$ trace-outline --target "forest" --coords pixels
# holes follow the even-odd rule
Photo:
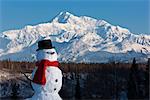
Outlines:
[[[74,100],[82,100],[86,99],[99,100],[113,100],[111,99],[118,100],[128,100],[132,99],[149,100],[149,76],[150,58],[147,63],[136,63],[136,58],[135,60],[134,58],[132,63],[117,63],[113,62],[109,63],[100,63],[102,64],[96,63],[60,63],[60,69],[62,70],[63,74],[63,85],[61,90],[59,93],[61,97],[65,100],[65,99]],[[0,71],[6,72],[14,76],[13,78],[5,77],[7,76],[1,73],[0,72],[1,78],[1,82],[0,80],[1,89],[0,87],[1,92],[0,97],[2,99],[11,98],[13,100],[14,98],[19,100],[20,99],[30,98],[34,93],[30,86],[30,82],[28,80],[23,74],[23,73],[27,75],[28,77],[31,75],[32,71],[35,67],[35,62],[19,62],[7,60],[4,61],[0,61]],[[29,92],[24,92],[27,91]]]

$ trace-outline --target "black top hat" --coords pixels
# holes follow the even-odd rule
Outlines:
[[[56,47],[53,47],[50,39],[47,40],[42,40],[38,42],[38,49],[36,51],[44,49],[51,49]]]

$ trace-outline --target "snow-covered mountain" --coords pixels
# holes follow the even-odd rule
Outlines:
[[[31,61],[35,60],[35,56],[37,47],[37,41],[38,41],[45,37],[50,37],[53,42],[53,44],[56,48],[59,55],[59,60],[63,62],[93,62],[97,63],[113,61],[123,62],[127,62],[136,57],[137,60],[141,62],[146,61],[149,56],[150,58],[150,35],[148,35],[142,34],[138,35],[131,33],[128,29],[113,25],[103,20],[99,20],[89,17],[83,16],[79,17],[72,14],[68,12],[61,12],[60,14],[55,17],[52,21],[45,23],[40,24],[33,26],[28,25],[21,29],[17,30],[11,30],[0,33],[0,60],[4,59],[8,59],[16,61]]]

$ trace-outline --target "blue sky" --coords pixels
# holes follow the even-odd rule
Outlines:
[[[0,32],[2,32],[6,30],[14,29],[18,29],[22,28],[26,25],[35,25],[41,23],[50,21],[53,18],[62,11],[67,11],[75,15],[79,16],[84,15],[92,17],[98,19],[103,19],[109,22],[114,25],[119,25],[126,28],[130,29],[131,32],[136,33],[145,33],[150,34],[150,10],[150,1],[148,0],[0,0]]]

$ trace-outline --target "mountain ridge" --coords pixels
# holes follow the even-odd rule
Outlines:
[[[136,57],[138,61],[142,60],[142,62],[146,61],[149,56],[150,58],[150,35],[143,35],[145,34],[138,35],[131,33],[128,29],[117,26],[112,25],[104,20],[98,20],[90,17],[82,16],[79,17],[72,14],[68,12],[62,12],[59,14],[50,22],[39,24],[34,26],[28,25],[23,28],[18,30],[14,30],[6,31],[0,34],[0,60],[6,59],[10,59],[16,61],[32,61],[36,60],[35,57],[37,46],[37,42],[45,37],[50,37],[54,44],[58,52],[59,60],[63,62],[90,62],[97,63],[114,61],[119,62],[127,62]],[[103,53],[107,55],[104,57]],[[104,59],[102,61],[102,58],[106,58]]]

